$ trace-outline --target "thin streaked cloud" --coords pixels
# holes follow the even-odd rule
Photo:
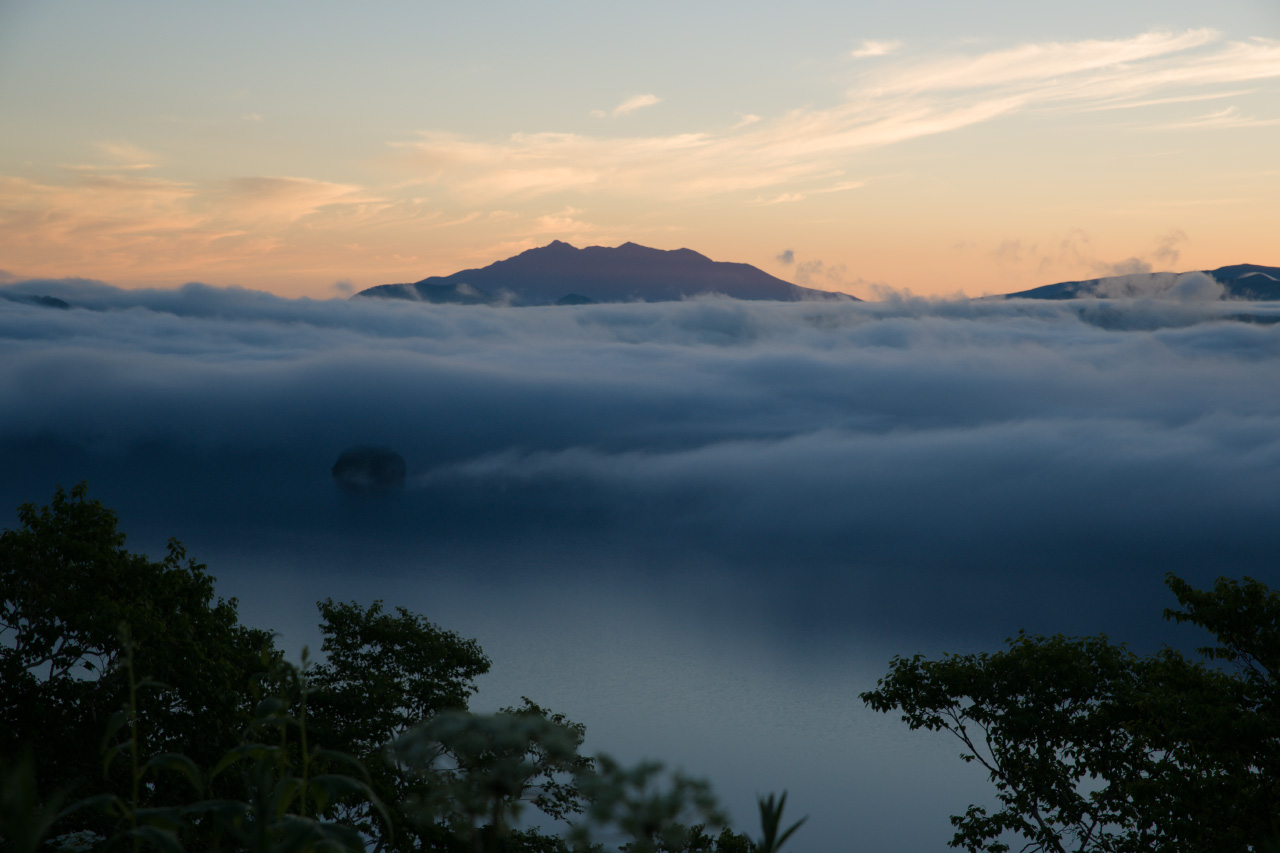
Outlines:
[[[803,200],[805,196],[799,193],[785,193],[771,198],[761,198],[753,199],[753,204],[767,205],[765,206],[797,202]]]
[[[189,268],[197,263],[221,268],[274,252],[286,242],[286,231],[304,221],[311,225],[350,228],[374,218],[391,219],[396,206],[355,186],[292,177],[247,177],[207,183],[173,181],[134,172],[111,173],[87,171],[64,184],[41,182],[20,177],[0,176],[0,219],[6,226],[0,248],[35,268],[57,257],[69,270],[98,269],[117,274],[141,265],[160,270]]]
[[[591,115],[595,117],[620,117],[628,115],[638,110],[658,104],[662,99],[651,93],[634,95],[626,99],[609,111],[601,110],[592,110]]]
[[[1124,39],[1038,43],[942,60],[903,57],[864,76],[840,104],[826,109],[800,108],[770,119],[669,136],[607,138],[575,133],[517,133],[503,141],[487,141],[437,132],[423,133],[418,140],[392,143],[405,157],[409,169],[434,175],[436,182],[458,196],[483,201],[507,197],[524,198],[562,192],[686,196],[779,189],[770,199],[790,200],[819,189],[806,184],[845,170],[854,152],[951,132],[1034,108],[1083,111],[1214,97],[1205,88],[1280,77],[1280,42],[1262,39],[1227,43],[1213,30],[1199,29],[1176,33],[1155,31]],[[643,98],[639,96],[620,105],[615,112]]]
[[[1280,118],[1259,118],[1241,114],[1237,108],[1233,106],[1222,110],[1214,112],[1183,122],[1178,122],[1161,125],[1152,129],[1159,130],[1206,129],[1225,129],[1267,127],[1280,125]]]
[[[1197,102],[1245,96],[1253,94],[1255,90],[1247,89],[1232,90],[1202,94],[1190,94],[1139,101],[1126,100],[1116,103],[1108,103],[1094,107],[1095,110],[1104,111]]]
[[[901,40],[863,40],[860,46],[851,52],[850,56],[854,58],[865,58],[885,56],[897,51],[902,45]]]
[[[340,256],[344,269],[386,269],[393,276],[417,254],[398,251],[428,231],[468,225],[469,243],[450,256],[529,246],[549,235],[604,241],[614,233],[627,240],[652,231],[654,220],[643,214],[617,218],[617,203],[721,200],[756,207],[804,205],[866,184],[865,152],[971,128],[1027,112],[1072,117],[1104,110],[1136,110],[1122,132],[1157,130],[1167,135],[1276,126],[1280,117],[1259,95],[1280,78],[1280,40],[1229,40],[1210,29],[1155,31],[1121,39],[1034,43],[947,56],[919,56],[888,42],[865,42],[860,49],[886,59],[860,66],[843,96],[826,107],[805,106],[764,115],[723,110],[723,123],[660,135],[608,132],[519,132],[497,139],[438,128],[390,143],[392,155],[379,161],[379,176],[349,170],[347,181],[300,174],[178,180],[163,154],[120,139],[92,143],[62,170],[0,178],[0,250],[12,265],[47,270],[55,258],[61,274],[123,275],[145,267],[151,276],[177,270],[249,268],[258,263],[280,269]],[[624,117],[662,101],[648,92],[626,98],[600,115]],[[1246,113],[1222,99],[1250,97]],[[1140,111],[1141,107],[1159,107],[1159,121]],[[581,210],[598,210],[593,222]]]
[[[329,205],[362,205],[380,209],[386,205],[385,200],[363,192],[361,188],[355,185],[331,183],[307,178],[289,177],[260,177],[230,178],[205,197],[217,202],[223,211],[242,221],[268,220],[286,222],[294,222]]]
[[[151,152],[127,142],[111,141],[102,141],[93,145],[103,159],[96,163],[64,164],[60,168],[76,172],[113,172],[149,170],[157,168],[159,158]]]
[[[76,172],[114,172],[147,170],[156,168],[157,164],[150,163],[106,164],[62,164],[60,168]]]
[[[1079,85],[1078,76],[1090,72],[1109,72],[1124,75],[1140,70],[1140,64],[1210,44],[1220,38],[1217,33],[1205,28],[1182,33],[1152,32],[1126,39],[1033,43],[972,56],[960,56],[904,66],[887,73],[872,93],[895,93],[910,92],[933,93],[967,89],[989,89],[1057,79]]]
[[[831,185],[811,189],[803,193],[795,192],[787,192],[770,198],[758,197],[752,200],[752,204],[771,205],[801,201],[810,196],[814,195],[844,192],[860,188],[866,186],[866,181],[857,180],[855,181],[841,181]]]
[[[109,159],[115,163],[132,165],[142,163],[152,163],[158,159],[154,153],[128,142],[118,141],[103,141],[96,144],[96,148]]]
[[[867,182],[860,180],[842,181],[827,187],[811,190],[810,192],[816,194],[843,192],[864,187]]]
[[[617,106],[613,111],[613,116],[622,116],[627,115],[637,110],[658,104],[662,99],[652,94],[641,94],[627,99]]]

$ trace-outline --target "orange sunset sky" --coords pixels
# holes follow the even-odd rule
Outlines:
[[[122,286],[174,287],[191,280],[317,298],[484,265],[557,238],[581,246],[634,242],[665,249],[689,247],[718,260],[747,262],[793,282],[875,298],[885,287],[927,295],[996,293],[1117,272],[1202,269],[1242,262],[1280,265],[1280,6],[1271,0],[1043,3],[909,1],[896,4],[660,2],[605,9],[595,4],[268,3],[10,2],[0,11],[0,281],[79,275]]]

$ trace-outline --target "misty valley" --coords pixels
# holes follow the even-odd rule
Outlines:
[[[771,850],[802,817],[785,850],[989,848],[1014,838],[1074,839],[1071,849],[1106,850],[1102,829],[1129,831],[1197,778],[1234,778],[1235,786],[1200,792],[1220,818],[1165,822],[1128,841],[1188,850],[1193,825],[1212,843],[1250,844],[1271,811],[1266,753],[1275,736],[1276,507],[1280,492],[1279,303],[1238,299],[1186,277],[1150,293],[1042,299],[739,300],[711,294],[678,300],[499,306],[388,299],[308,300],[191,284],[173,291],[125,290],[77,280],[8,286],[0,307],[0,503],[9,508],[0,560],[6,623],[6,707],[58,744],[57,762],[19,764],[21,728],[8,731],[10,789],[64,793],[49,814],[9,798],[6,812],[49,817],[26,851],[104,840],[183,849],[494,849]],[[1012,757],[1034,724],[1042,750],[1094,749],[1056,767],[1091,806],[1072,824],[1071,805],[1037,800],[1051,828],[982,822],[1008,808],[979,755],[1009,774],[1014,790],[1063,790],[1054,777],[1017,777]],[[195,677],[184,642],[220,636],[219,669]],[[32,633],[45,614],[74,604],[54,622],[83,632],[67,643]],[[1090,767],[1128,768],[1091,802]],[[965,745],[946,708],[996,739]],[[93,571],[113,572],[111,608],[94,598]],[[55,813],[99,792],[115,797],[60,818]],[[1128,733],[1123,743],[1095,744],[1097,727]],[[180,697],[158,705],[148,675]],[[1128,786],[1129,777],[1173,780],[1164,787]],[[1195,650],[1217,642],[1225,652],[1206,663]],[[32,565],[58,565],[40,589]],[[1209,738],[1205,718],[1242,751]],[[99,742],[114,756],[104,777]]]

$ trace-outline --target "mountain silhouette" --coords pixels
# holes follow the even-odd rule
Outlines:
[[[1006,299],[1019,298],[1059,300],[1094,297],[1117,297],[1151,295],[1170,289],[1184,273],[1160,272],[1107,277],[1087,280],[1061,282],[1005,295]],[[1225,298],[1260,301],[1280,301],[1280,267],[1270,267],[1251,264],[1236,264],[1202,272],[1223,285]]]
[[[596,246],[580,249],[558,240],[479,269],[464,270],[448,276],[433,276],[414,283],[381,285],[362,290],[351,298],[389,298],[444,303],[506,303],[518,305],[577,305],[595,302],[672,301],[698,295],[717,294],[745,300],[797,301],[812,299],[856,300],[853,296],[797,286],[744,263],[716,262],[690,249],[658,250],[629,242],[615,248]]]
[[[52,308],[62,310],[68,310],[72,306],[67,302],[59,298],[47,295],[37,295],[13,293],[0,292],[0,298],[10,301],[32,305],[39,307]]]

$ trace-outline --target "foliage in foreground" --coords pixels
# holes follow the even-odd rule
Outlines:
[[[1017,635],[999,653],[893,659],[890,671],[862,700],[879,712],[899,711],[910,728],[948,732],[961,741],[963,760],[981,765],[994,785],[999,808],[994,811],[976,805],[951,820],[957,830],[950,846],[1002,853],[1016,837],[1031,851],[1122,853],[1130,851],[1273,851],[1280,836],[1280,595],[1254,579],[1219,579],[1212,590],[1197,590],[1171,574],[1166,579],[1182,609],[1165,611],[1166,618],[1207,629],[1216,642],[1200,650],[1202,660],[1191,660],[1169,647],[1144,658],[1102,637],[1075,638]]]
[[[575,849],[595,851],[620,842],[630,853],[773,853],[798,825],[778,836],[783,801],[760,800],[764,835],[758,843],[728,829],[706,784],[646,763],[634,769],[580,755],[585,727],[529,700],[491,715],[472,714],[466,705],[489,661],[478,645],[405,610],[320,601],[323,662],[296,666],[284,661],[269,634],[239,625],[235,602],[214,598],[212,578],[173,541],[161,562],[127,552],[114,513],[87,497],[83,484],[40,508],[28,503],[19,509],[21,528],[0,533],[0,717],[9,724],[0,729],[0,852],[21,853],[49,850],[271,851],[408,851],[568,853],[567,837],[514,828],[527,804],[567,828]]]

